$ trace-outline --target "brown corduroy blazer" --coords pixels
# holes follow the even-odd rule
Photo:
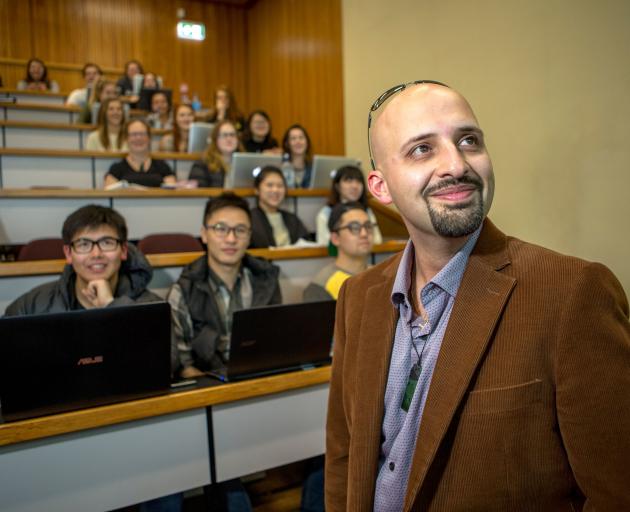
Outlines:
[[[630,329],[627,300],[620,284],[605,266],[558,254],[504,235],[488,219],[468,263],[442,344],[421,422],[405,499],[404,511],[521,511],[630,510]],[[400,259],[398,255],[346,281],[338,299],[333,366],[328,413],[325,486],[327,511],[372,512],[378,465],[386,383],[398,314],[391,302],[391,291]]]

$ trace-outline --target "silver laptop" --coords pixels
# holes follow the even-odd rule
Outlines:
[[[280,168],[282,164],[282,155],[272,155],[256,153],[237,153],[233,154],[231,169],[227,174],[225,180],[224,188],[252,188],[256,172],[266,166],[274,166]]]
[[[188,143],[188,153],[203,152],[207,147],[210,140],[210,136],[215,125],[214,123],[192,122],[190,129]]]
[[[337,170],[338,169],[345,166],[353,166],[361,168],[361,163],[359,159],[340,156],[334,156],[314,155],[311,179],[309,188],[317,188],[330,189],[332,184],[332,180]]]

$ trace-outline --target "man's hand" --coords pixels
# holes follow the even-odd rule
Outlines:
[[[200,370],[193,366],[188,366],[181,370],[180,374],[183,379],[193,378],[202,376],[206,375],[201,371]]]
[[[93,307],[99,308],[108,306],[114,299],[109,281],[104,279],[100,279],[98,280],[90,281],[87,286],[82,292],[84,296]]]

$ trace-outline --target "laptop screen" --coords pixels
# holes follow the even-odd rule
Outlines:
[[[0,324],[0,404],[4,420],[14,420],[148,396],[168,391],[170,383],[170,308],[165,302],[49,314],[2,318]]]

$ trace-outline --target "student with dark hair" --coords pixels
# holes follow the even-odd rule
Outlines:
[[[252,224],[252,233],[250,247],[257,248],[274,246],[278,247],[293,244],[300,238],[305,239],[309,237],[308,230],[296,215],[279,207],[285,198],[287,189],[285,178],[281,170],[273,166],[265,166],[256,176],[254,181],[257,203],[257,207],[251,210]]]
[[[94,87],[91,91],[86,106],[85,104],[79,115],[79,123],[88,124],[98,121],[98,114],[100,110],[100,106],[107,100],[111,99],[115,99],[119,97],[118,90],[115,83],[113,81],[101,79],[97,81]]]
[[[243,116],[238,108],[235,96],[229,87],[225,85],[220,85],[215,90],[214,95],[214,103],[204,121],[211,123],[216,123],[225,120],[229,120],[232,122],[239,133],[243,130],[245,122]]]
[[[167,299],[172,309],[173,327],[176,358],[172,361],[175,374],[187,378],[203,375],[203,371],[222,368],[229,359],[232,312],[239,309],[281,303],[281,294],[278,280],[279,268],[266,261],[246,254],[251,235],[251,216],[247,201],[231,193],[225,193],[207,202],[202,221],[201,238],[206,246],[206,254],[184,268],[180,277],[170,290]]]
[[[61,312],[65,311],[124,305],[162,300],[146,288],[152,277],[152,269],[143,255],[127,242],[127,228],[124,218],[116,211],[107,207],[95,205],[87,205],[72,213],[65,221],[62,230],[65,254],[67,263],[60,278],[56,281],[38,286],[13,302],[6,309],[7,316]]]
[[[106,175],[104,184],[107,189],[118,182],[123,180],[127,182],[149,187],[159,187],[163,184],[168,185],[175,185],[177,180],[173,171],[167,163],[162,160],[152,158],[150,151],[150,127],[144,119],[133,119],[126,123],[124,129],[124,134],[129,146],[129,151],[126,157],[119,162],[113,164]]]
[[[101,68],[96,64],[90,62],[83,65],[82,74],[85,81],[85,87],[76,89],[71,92],[66,100],[66,105],[74,105],[84,107],[87,105],[91,91],[102,77],[103,74]]]
[[[328,223],[332,243],[337,249],[337,255],[335,261],[322,269],[313,279],[304,292],[304,301],[311,301],[337,299],[341,286],[347,278],[366,269],[368,265],[368,259],[373,247],[373,225],[369,218],[365,206],[359,202],[350,202],[346,203],[339,203],[332,208]]]
[[[378,244],[382,243],[382,236],[377,223],[376,217],[368,205],[364,175],[358,167],[352,166],[344,166],[337,170],[332,183],[330,196],[327,205],[322,208],[318,214],[316,220],[317,232],[316,239],[318,244],[323,245],[328,245],[330,238],[330,232],[328,226],[328,222],[331,211],[334,206],[340,203],[344,203],[354,201],[360,202],[365,208],[371,222],[374,226],[373,240],[374,244]]]
[[[197,181],[199,187],[223,187],[224,180],[226,175],[231,170],[231,164],[234,153],[243,149],[238,137],[238,133],[236,127],[232,121],[228,120],[223,120],[216,124],[210,136],[210,142],[203,154],[202,160],[194,163],[191,169],[188,179]]]
[[[48,78],[46,64],[40,59],[36,58],[32,58],[27,62],[25,78],[17,83],[17,90],[44,91],[52,92],[56,93],[59,92],[59,87],[56,81],[50,80]]]
[[[158,129],[163,129],[170,130],[174,129],[173,113],[168,95],[162,91],[156,91],[151,97],[151,111],[146,118],[151,128]]]
[[[278,143],[276,139],[272,136],[272,126],[270,117],[264,110],[255,110],[248,117],[242,138],[242,142],[246,152],[258,153],[267,152],[279,152]]]
[[[306,188],[310,186],[312,167],[312,160],[313,158],[311,140],[307,132],[304,127],[298,124],[294,124],[287,129],[284,135],[282,142],[282,147],[285,161],[289,162],[293,169],[295,177],[295,186],[298,188]]]
[[[125,65],[125,74],[117,81],[117,85],[119,89],[120,94],[127,96],[132,95],[134,91],[133,82],[136,75],[144,73],[142,65],[139,61],[135,60],[129,60]]]
[[[173,129],[173,133],[164,135],[161,139],[159,145],[159,150],[166,152],[179,152],[186,153],[188,150],[188,142],[191,124],[194,122],[194,112],[191,105],[181,104],[176,106],[174,110]]]
[[[124,107],[122,101],[116,98],[105,100],[100,107],[98,118],[98,128],[89,134],[86,141],[86,149],[90,151],[127,151],[127,142],[124,134],[125,116]]]

